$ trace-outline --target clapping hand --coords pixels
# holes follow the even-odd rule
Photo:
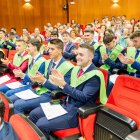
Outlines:
[[[118,57],[121,63],[126,64],[127,64],[126,61],[127,60],[126,56],[121,53],[117,55],[119,56]]]
[[[23,78],[25,74],[21,71],[23,70],[18,69],[14,69],[13,72],[16,78],[17,77]]]
[[[51,75],[49,77],[53,84],[55,84],[57,86],[63,87],[67,84],[66,83],[64,79],[64,75],[57,70],[56,69],[52,69]]]
[[[107,53],[103,53],[102,56],[102,60],[104,64],[104,61],[108,59],[108,54]]]
[[[37,72],[34,76],[30,76],[31,81],[36,82],[43,84],[45,82],[46,78],[43,76],[45,75],[43,75],[39,72]]]

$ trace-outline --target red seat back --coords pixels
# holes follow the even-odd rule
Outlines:
[[[10,122],[12,126],[20,140],[46,140],[45,136],[44,135],[29,119],[23,115],[19,114],[17,114],[13,115],[10,119]]]
[[[9,50],[8,57],[9,60],[13,60],[14,56],[16,52],[16,50]]]
[[[111,104],[126,111],[131,113],[139,118],[140,118],[140,106],[139,108],[140,104],[140,79],[138,78],[132,77],[130,76],[122,75],[118,77],[112,90],[107,103],[110,104]]]
[[[50,59],[50,56],[48,55],[43,55],[43,56],[46,60]]]
[[[9,121],[10,116],[14,114],[14,106],[10,99],[5,95],[1,92],[0,93],[0,97],[4,103],[5,107],[4,120],[5,121]]]

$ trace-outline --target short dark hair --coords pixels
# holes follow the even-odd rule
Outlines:
[[[104,36],[106,34],[110,34],[115,35],[113,31],[110,29],[106,29],[104,33]]]
[[[84,33],[90,33],[94,35],[94,31],[92,30],[85,30]]]
[[[16,39],[16,42],[22,42],[24,46],[27,46],[27,43],[22,39]]]
[[[5,34],[7,33],[2,29],[0,29],[0,31],[4,33]]]
[[[138,30],[134,32],[130,35],[130,39],[133,39],[137,37],[140,37],[140,30]]]
[[[63,50],[64,42],[63,44],[62,40],[58,39],[52,39],[50,42],[50,44],[52,44],[56,46],[58,48],[62,50]]]
[[[7,33],[12,36],[16,35],[12,32]]]
[[[90,23],[89,23],[85,26],[90,26],[92,29],[93,25]]]
[[[122,16],[126,17],[126,15],[122,15]]]
[[[26,29],[28,32],[28,27],[24,27],[21,29]]]
[[[5,111],[5,107],[4,103],[0,98],[0,116],[2,119],[3,120],[4,115]]]
[[[55,31],[55,30],[51,32],[51,35],[57,35],[57,38],[59,36],[58,33],[58,31]]]
[[[106,33],[103,38],[103,42],[105,45],[113,41],[114,37],[114,35],[112,34]]]
[[[82,48],[86,48],[87,49],[94,54],[95,50],[94,47],[86,43],[82,43],[84,44],[80,44],[79,47]]]
[[[10,28],[16,31],[16,28],[14,27],[12,27]]]
[[[70,36],[70,33],[66,31],[61,34],[63,37],[63,35],[67,35]]]
[[[41,46],[42,46],[41,42],[37,39],[35,38],[33,38],[29,40],[28,44],[33,44],[31,45],[36,46],[38,52],[39,51],[40,51]]]

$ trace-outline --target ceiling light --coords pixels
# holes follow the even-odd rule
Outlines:
[[[23,0],[27,3],[28,3],[32,0]]]

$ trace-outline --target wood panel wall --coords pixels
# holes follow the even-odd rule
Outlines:
[[[63,10],[63,5],[66,3],[65,0],[31,0],[31,2],[29,3],[25,3],[24,0],[0,0],[0,8],[1,6],[0,13],[0,27],[4,27],[8,29],[9,31],[10,27],[16,27],[18,33],[21,33],[21,31],[23,27],[28,27],[32,33],[35,27],[39,27],[42,31],[43,29],[43,24],[44,26],[47,22],[51,22],[52,24],[56,24],[57,22],[66,23],[66,11]]]
[[[47,23],[47,22],[51,22],[54,26],[57,22],[66,23],[67,19],[67,13],[64,9],[63,11],[63,7],[66,3],[66,0],[31,0],[30,4],[25,4],[24,0],[0,0],[0,27],[4,27],[8,30],[12,27],[16,27],[18,33],[22,33],[21,32],[22,27],[28,27],[32,32],[34,28],[35,27],[39,27],[42,31],[43,29],[43,25]],[[114,15],[116,16],[124,14],[127,15],[128,20],[132,17],[137,18],[135,19],[140,19],[139,5],[140,1],[140,0],[119,0],[119,2],[117,6],[113,5],[113,4],[112,0],[68,0],[70,3],[70,1],[74,1],[75,2],[74,6],[69,3],[69,20],[74,19],[78,22],[82,24],[86,24],[93,21],[93,19],[98,18],[100,21],[102,17],[107,15],[110,17]]]
[[[69,20],[74,19],[78,22],[82,24],[86,24],[93,21],[93,19],[98,18],[100,21],[104,16],[108,16],[110,17],[114,15],[115,16],[123,15],[123,14],[127,15],[127,19],[129,19],[133,17],[137,19],[140,19],[140,15],[139,6],[140,0],[119,0],[118,4],[114,4],[112,0],[73,0],[76,3],[73,5],[69,4],[70,10],[71,10],[69,16]],[[68,0],[71,1],[73,1],[72,0]]]

